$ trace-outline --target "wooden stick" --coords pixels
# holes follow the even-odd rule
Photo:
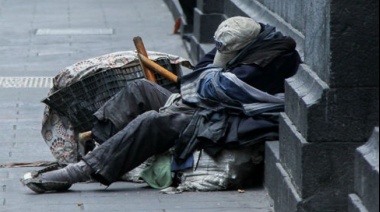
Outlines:
[[[141,62],[150,69],[158,73],[169,80],[175,83],[177,83],[178,79],[178,77],[174,74],[156,63],[148,58],[141,54],[138,54],[138,56]]]
[[[79,132],[78,139],[80,142],[84,142],[92,139],[92,131],[89,131],[80,133]]]
[[[144,44],[141,37],[137,36],[138,37],[134,37],[133,39],[135,46],[136,49],[138,54],[141,54],[148,58],[147,52],[145,48]],[[148,69],[145,65],[141,63],[141,65],[147,80],[154,82],[157,82],[156,78],[153,72]]]

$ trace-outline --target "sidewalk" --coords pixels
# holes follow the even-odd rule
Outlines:
[[[180,36],[172,34],[174,21],[168,9],[162,0],[53,0],[35,0],[31,1],[15,0],[0,0],[0,164],[45,161],[55,161],[49,149],[45,144],[40,133],[44,106],[40,101],[46,96],[51,84],[51,80],[61,69],[78,61],[117,51],[134,50],[132,38],[141,35],[148,50],[163,52],[181,56],[187,58],[188,56]],[[19,178],[27,171],[41,168],[28,166],[27,168],[0,168],[0,212],[27,211],[162,211],[243,211],[265,212],[272,211],[264,188],[252,188],[241,194],[236,191],[214,192],[207,193],[191,192],[175,195],[160,194],[158,190],[150,189],[144,184],[116,183],[107,188],[96,183],[74,185],[68,193],[61,193],[37,195],[21,185]]]

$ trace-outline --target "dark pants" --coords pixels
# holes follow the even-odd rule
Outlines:
[[[179,101],[165,110],[158,112],[159,108],[163,106],[171,93],[158,85],[145,80],[137,80],[130,83],[117,95],[103,106],[95,115],[99,120],[94,129],[94,133],[105,136],[110,136],[98,148],[86,155],[83,159],[94,171],[93,178],[105,185],[109,185],[119,179],[124,174],[138,166],[150,157],[156,154],[164,153],[173,147],[181,132],[189,123],[195,110]],[[105,123],[110,127],[100,128]],[[116,133],[109,131],[113,129]]]
[[[188,25],[192,28],[193,27],[194,11],[195,6],[196,8],[197,1],[195,0],[179,0],[179,2],[186,17],[186,21]]]

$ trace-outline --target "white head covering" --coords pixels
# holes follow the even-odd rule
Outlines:
[[[237,55],[238,51],[242,49],[247,46],[250,42],[258,36],[261,30],[260,24],[255,21],[251,18],[237,16],[228,19],[221,23],[215,33],[214,37],[218,51],[217,52],[214,59],[214,65],[218,67],[225,67],[227,63]]]

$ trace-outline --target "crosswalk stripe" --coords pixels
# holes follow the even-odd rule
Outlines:
[[[53,77],[0,77],[0,88],[51,88],[53,85]]]

